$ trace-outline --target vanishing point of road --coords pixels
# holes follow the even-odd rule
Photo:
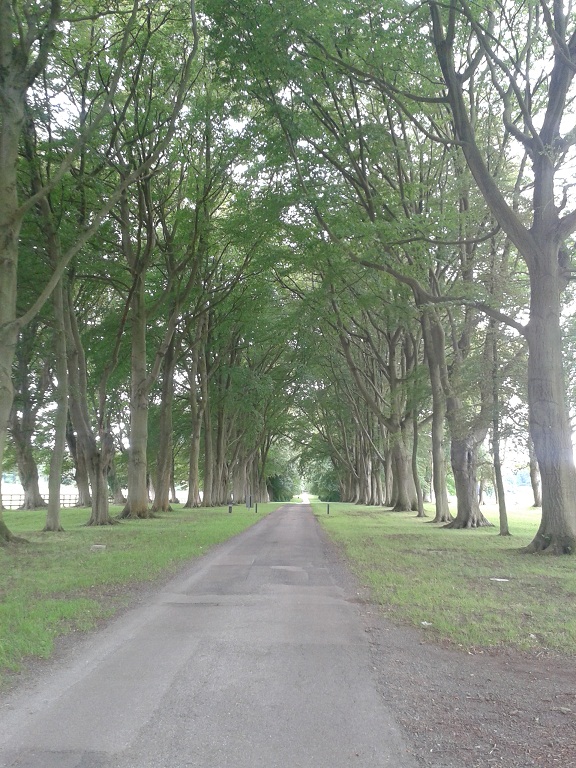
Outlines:
[[[183,570],[180,575],[141,603],[87,638],[40,674],[35,682],[9,696],[0,708],[0,768],[376,768],[414,768],[394,718],[379,695],[364,624],[349,579],[342,577],[342,567],[308,506],[286,505]]]

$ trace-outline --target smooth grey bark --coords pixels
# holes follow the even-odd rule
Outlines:
[[[69,403],[71,419],[76,431],[78,454],[83,456],[90,480],[91,492],[91,511],[87,526],[111,525],[115,522],[109,514],[109,501],[107,475],[113,453],[113,442],[102,414],[99,415],[98,438],[92,428],[88,402],[87,388],[88,384],[85,353],[82,344],[69,288],[64,297],[65,306],[64,319],[66,334],[66,346],[68,362],[69,392]]]
[[[60,503],[62,472],[66,443],[66,433],[68,418],[68,375],[66,345],[66,334],[64,314],[64,277],[61,277],[52,294],[52,318],[55,380],[54,385],[54,399],[56,403],[56,411],[54,417],[54,438],[49,467],[49,494],[44,531],[58,532],[63,530],[60,521]],[[59,236],[55,225],[49,195],[40,195],[37,207],[41,222],[47,256],[52,267],[55,271],[62,259],[62,255]],[[23,134],[24,154],[27,160],[33,194],[40,194],[44,183],[43,174],[35,153],[37,134],[33,116],[29,112]]]
[[[500,443],[501,437],[500,422],[501,418],[500,409],[500,394],[498,342],[497,323],[491,319],[490,326],[492,337],[492,358],[493,366],[492,371],[493,393],[492,449],[495,481],[499,512],[500,536],[510,536],[505,493],[500,452]]]
[[[435,516],[432,523],[449,522],[453,519],[449,507],[448,493],[446,479],[446,468],[444,448],[444,437],[446,421],[446,405],[442,382],[442,375],[441,368],[445,356],[444,349],[445,345],[444,332],[433,309],[423,310],[421,317],[426,361],[428,365],[432,397],[432,418],[431,431],[432,453],[432,478],[435,500]]]
[[[54,290],[52,299],[54,319],[54,342],[56,383],[55,388],[55,398],[57,406],[54,422],[54,444],[50,461],[49,476],[49,493],[48,506],[44,530],[54,532],[63,531],[60,521],[60,505],[62,470],[66,446],[66,431],[68,419],[68,375],[66,345],[66,335],[64,319],[64,294],[61,280]]]
[[[152,508],[153,512],[170,510],[170,500],[173,454],[173,430],[172,417],[174,394],[174,374],[176,363],[174,338],[169,345],[162,364],[162,385],[160,409],[159,424],[158,447],[156,461],[156,473],[155,494]]]
[[[19,509],[26,510],[31,510],[43,508],[47,505],[39,490],[39,473],[32,446],[32,437],[35,418],[30,403],[23,403],[23,411],[21,419],[17,414],[16,407],[12,408],[10,430],[16,453],[19,478],[24,491],[24,500]]]
[[[10,431],[16,454],[19,479],[24,491],[24,501],[20,508],[24,510],[38,509],[46,507],[46,502],[40,494],[38,468],[34,454],[33,440],[38,412],[43,403],[47,382],[47,372],[46,364],[40,376],[32,370],[33,340],[39,329],[31,326],[21,332],[16,353],[15,365],[16,371],[15,397],[10,417]]]
[[[424,508],[424,502],[422,488],[420,481],[418,469],[418,457],[419,435],[419,428],[417,412],[415,410],[413,417],[413,433],[412,456],[412,470],[417,498],[417,517],[427,517]]]
[[[486,435],[484,431],[484,435],[471,433],[463,437],[451,437],[451,463],[454,476],[458,504],[456,517],[444,527],[451,528],[474,528],[492,525],[481,512],[478,499],[478,483],[477,478],[478,450]]]
[[[152,230],[151,192],[150,181],[146,180],[140,186],[138,193],[140,219],[134,225],[139,234],[134,247],[132,235],[132,215],[127,193],[122,196],[120,208],[120,221],[123,253],[133,277],[133,283],[129,301],[130,315],[129,319],[130,337],[130,409],[128,464],[128,496],[121,518],[147,518],[152,516],[149,506],[147,479],[148,408],[150,390],[154,377],[148,375],[147,364],[147,319],[145,277],[154,246],[154,234]]]
[[[214,458],[212,424],[211,408],[208,399],[208,382],[202,385],[206,388],[203,396],[206,398],[203,417],[204,425],[203,433],[204,439],[204,463],[203,486],[202,507],[213,507],[213,492]]]
[[[78,493],[78,501],[76,505],[78,508],[91,507],[92,502],[91,497],[89,476],[85,458],[78,443],[72,422],[69,410],[66,432],[66,438],[68,449],[72,458],[75,470],[74,476]]]

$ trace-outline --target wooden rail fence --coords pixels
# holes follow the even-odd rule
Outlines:
[[[2,494],[2,506],[6,509],[19,509],[24,503],[25,498],[24,494]],[[61,507],[71,507],[75,506],[78,500],[78,495],[61,495],[60,502]]]

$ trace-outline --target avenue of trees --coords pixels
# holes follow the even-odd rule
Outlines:
[[[502,464],[504,446],[525,457],[542,523],[527,552],[573,554],[576,546],[576,483],[571,420],[574,415],[573,233],[576,229],[575,167],[576,15],[569,0],[498,0],[481,6],[462,0],[411,2],[216,0],[180,3],[0,0],[0,463],[5,470],[17,468],[29,507],[39,507],[38,464],[50,472],[46,530],[58,531],[62,474],[73,474],[90,525],[111,525],[110,498],[124,507],[121,517],[144,518],[169,509],[177,484],[186,486],[188,507],[289,496],[298,486],[296,464],[325,498],[424,513],[424,500],[435,502],[435,521],[459,529],[488,525],[479,501],[486,481],[494,487],[500,508],[500,533],[508,534]],[[448,506],[450,493],[458,498],[455,517]],[[0,517],[0,538],[13,538]]]

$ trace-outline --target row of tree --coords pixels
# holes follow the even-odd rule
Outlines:
[[[118,491],[118,451],[128,456],[126,516],[149,516],[148,479],[154,475],[155,509],[167,509],[175,470],[184,451],[189,505],[214,504],[266,496],[270,477],[285,472],[274,460],[288,434],[296,438],[304,469],[328,458],[344,499],[423,511],[423,455],[429,453],[437,520],[461,528],[486,524],[478,503],[478,459],[489,435],[505,533],[500,443],[514,428],[524,445],[529,431],[542,481],[542,523],[529,551],[572,552],[576,544],[576,484],[569,413],[571,235],[576,227],[570,180],[576,134],[571,129],[576,33],[570,8],[559,0],[470,5],[465,1],[387,4],[386,9],[362,2],[268,3],[257,0],[162,5],[140,2],[64,7],[0,0],[2,17],[10,21],[0,36],[0,459],[8,433],[26,483],[34,496],[34,445],[42,442],[39,423],[49,424],[51,455],[48,529],[58,529],[59,486],[66,444],[92,524],[109,524],[109,485]],[[448,507],[446,434],[458,509],[454,521]]]
[[[233,61],[245,64],[229,72],[230,82],[254,95],[284,141],[285,158],[303,198],[295,214],[322,242],[326,266],[321,274],[341,348],[358,394],[390,438],[395,480],[400,485],[408,455],[403,445],[407,421],[405,381],[414,363],[414,333],[404,321],[375,322],[363,311],[346,312],[331,273],[345,263],[352,276],[354,264],[382,273],[397,302],[412,306],[417,316],[433,400],[432,430],[435,459],[434,481],[439,519],[446,519],[440,425],[447,423],[451,439],[451,460],[459,502],[457,525],[475,525],[482,520],[474,504],[476,455],[502,398],[500,384],[512,364],[517,337],[528,349],[526,397],[530,431],[542,479],[542,524],[528,551],[573,552],[576,541],[575,474],[563,350],[563,316],[570,305],[571,251],[576,219],[571,181],[575,141],[572,107],[576,56],[576,27],[571,5],[561,2],[497,2],[482,7],[460,0],[441,3],[430,0],[417,7],[401,2],[374,7],[371,3],[315,3],[303,5],[248,3],[217,4],[217,50],[234,49]],[[472,349],[484,361],[473,392],[462,386]],[[357,364],[367,348],[387,386],[384,392],[368,366]],[[373,331],[377,326],[389,339],[386,360]]]

